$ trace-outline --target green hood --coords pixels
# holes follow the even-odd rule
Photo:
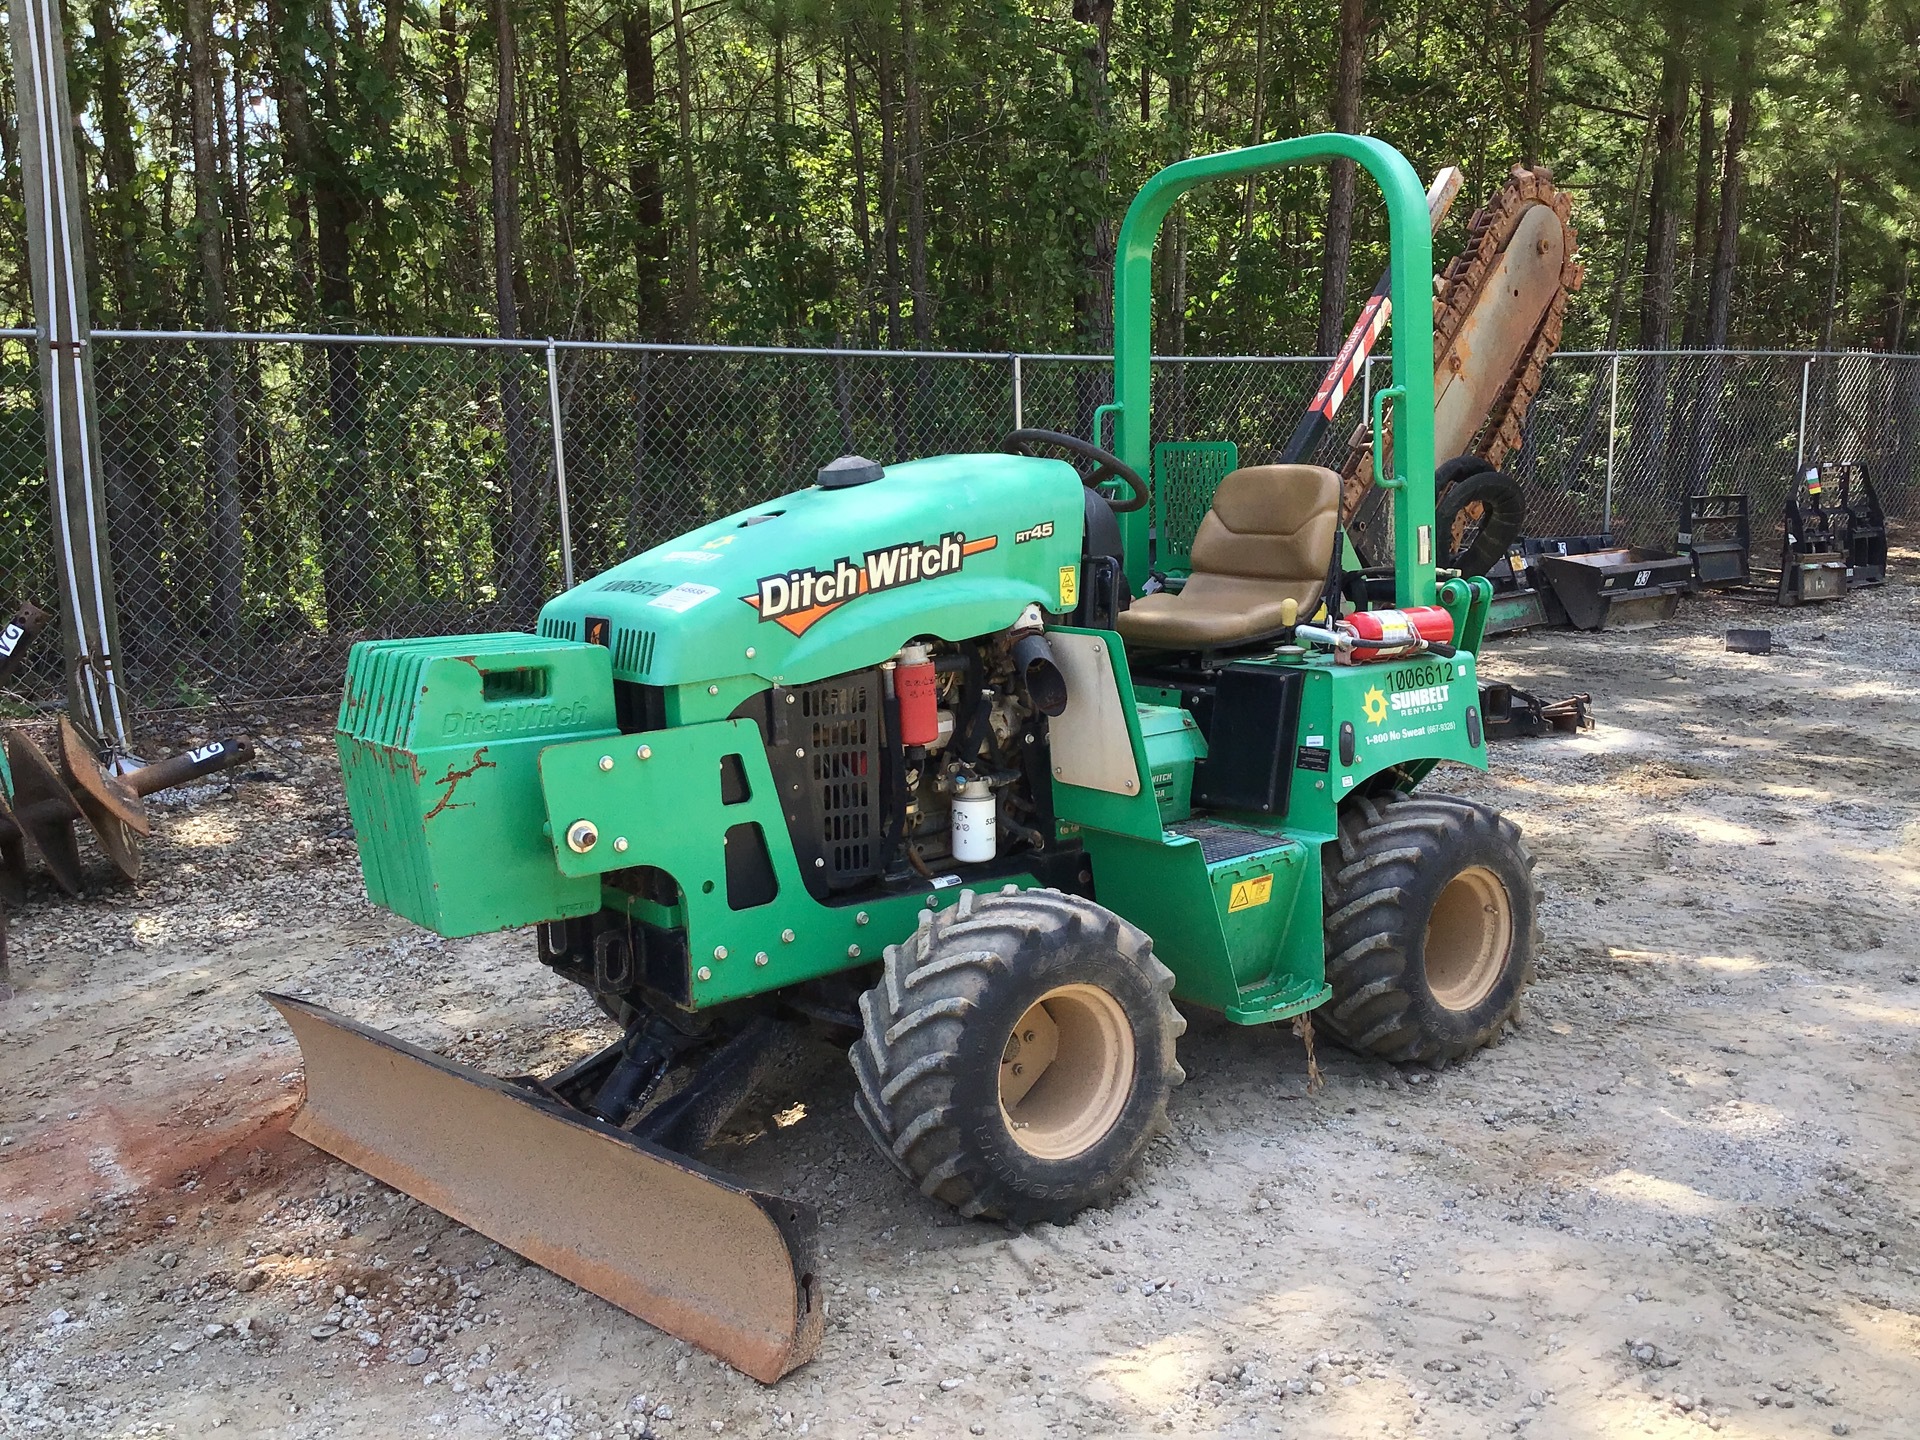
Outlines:
[[[636,556],[557,597],[540,612],[541,634],[608,644],[615,678],[670,686],[746,674],[776,683],[801,684],[879,663],[917,635],[961,639],[1005,628],[1031,603],[1057,614],[1076,604],[1083,523],[1081,486],[1076,472],[1063,461],[994,454],[933,457],[890,466],[876,482],[836,489],[813,487],[735,513]]]

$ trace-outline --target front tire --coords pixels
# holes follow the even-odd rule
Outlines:
[[[1175,1058],[1175,1042],[1186,1026],[1169,999],[1174,977],[1154,956],[1146,934],[1091,901],[1049,890],[1009,890],[994,896],[964,893],[949,911],[922,913],[914,936],[886,950],[883,979],[860,999],[864,1035],[849,1053],[858,1082],[856,1109],[879,1148],[924,1193],[969,1216],[1062,1222],[1089,1205],[1105,1203],[1131,1172],[1149,1140],[1166,1128],[1167,1096],[1185,1078]]]
[[[1338,839],[1328,845],[1323,870],[1328,980],[1334,996],[1314,1017],[1349,1049],[1391,1061],[1444,1064],[1492,1042],[1517,1009],[1522,992],[1532,979],[1537,936],[1533,860],[1516,825],[1486,806],[1451,796],[1393,794],[1354,800],[1341,816]]]

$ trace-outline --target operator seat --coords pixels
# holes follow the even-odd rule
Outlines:
[[[1193,651],[1231,648],[1271,637],[1287,628],[1282,609],[1287,598],[1297,603],[1296,620],[1305,623],[1320,603],[1332,563],[1342,489],[1340,476],[1333,470],[1309,464],[1276,464],[1237,468],[1221,480],[1191,547],[1191,573],[1180,592],[1162,591],[1137,598],[1115,623],[1119,632],[1130,644],[1157,650]]]

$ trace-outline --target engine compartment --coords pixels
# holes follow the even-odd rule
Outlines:
[[[955,642],[922,636],[876,667],[798,687],[770,686],[734,713],[759,725],[803,875],[814,898],[827,902],[879,886],[952,883],[982,865],[1055,847],[1046,715],[1033,693],[1059,708],[1045,688],[1052,677],[1036,613],[1028,622],[1005,631]]]

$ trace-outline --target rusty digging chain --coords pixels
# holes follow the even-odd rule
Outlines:
[[[1580,287],[1585,268],[1575,259],[1577,234],[1570,222],[1572,198],[1553,184],[1549,168],[1515,166],[1500,189],[1471,217],[1465,246],[1436,281],[1433,344],[1436,372],[1451,361],[1457,371],[1460,359],[1449,354],[1469,316],[1487,297],[1488,282],[1500,271],[1502,257],[1530,211],[1540,206],[1551,210],[1563,226],[1563,256],[1557,289],[1478,427],[1471,448],[1496,468],[1521,446],[1526,415],[1560,341],[1568,297]],[[1342,465],[1344,518],[1364,523],[1380,500],[1372,496],[1371,436],[1364,416]],[[1453,457],[1436,454],[1437,463]]]

